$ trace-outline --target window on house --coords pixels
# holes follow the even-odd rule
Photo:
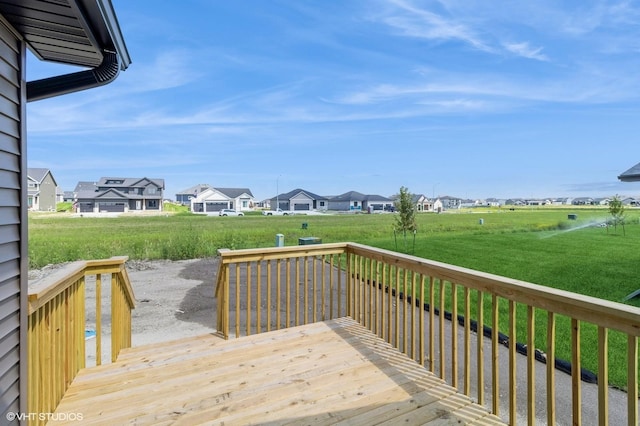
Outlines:
[[[326,206],[325,205],[325,202],[324,201],[320,201],[319,205],[322,207]]]

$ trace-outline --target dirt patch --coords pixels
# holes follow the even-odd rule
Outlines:
[[[207,258],[181,261],[145,261],[127,262],[127,268],[137,301],[136,308],[132,313],[132,338],[135,345],[175,339],[182,337],[214,332],[215,328],[215,302],[214,293],[218,262],[217,258]]]
[[[215,323],[216,301],[214,297],[215,283],[218,266],[218,258],[208,258],[178,261],[161,260],[153,261],[127,261],[126,266],[136,299],[136,306],[132,313],[132,342],[134,346],[208,333],[215,331]],[[87,328],[91,329],[95,321],[95,293],[92,280],[88,280],[86,289],[87,317]],[[103,285],[103,325],[108,326],[105,330],[105,351],[108,345],[106,337],[109,332],[108,327],[110,323],[108,303],[110,285]],[[42,278],[65,265],[48,265],[41,269],[28,271],[30,283]]]

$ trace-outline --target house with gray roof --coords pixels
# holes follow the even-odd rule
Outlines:
[[[209,187],[190,200],[190,212],[206,214],[211,213],[216,213],[223,209],[232,209],[238,211],[248,211],[253,209],[255,205],[255,198],[249,188],[219,188]]]
[[[392,210],[395,202],[390,198],[378,195],[368,195],[360,193],[356,191],[351,191],[329,198],[329,210],[334,211],[339,211],[358,212],[362,211],[369,212],[377,211]]]
[[[198,184],[196,185],[176,193],[176,202],[187,206],[191,206],[191,200],[199,195],[203,192],[212,186],[208,184]]]
[[[274,210],[277,208],[284,210],[301,211],[326,211],[328,208],[328,197],[318,195],[309,191],[298,188],[286,193],[280,194],[268,200],[270,208]]]
[[[28,197],[28,208],[33,211],[56,211],[57,197],[57,183],[50,170],[46,168],[27,168],[27,175]]]
[[[427,198],[424,194],[413,194],[412,196],[414,204],[418,212],[422,212],[433,211],[433,202]]]
[[[162,211],[163,192],[165,187],[164,179],[107,177],[103,177],[97,182],[78,182],[75,193],[75,208],[78,213],[116,212],[120,213],[142,211]]]

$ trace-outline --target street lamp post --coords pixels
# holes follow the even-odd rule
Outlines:
[[[279,182],[280,174],[277,178],[276,183],[276,212],[279,208]]]

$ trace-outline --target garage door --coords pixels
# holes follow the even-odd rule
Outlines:
[[[211,202],[207,202],[206,205],[206,211],[209,212],[217,212],[223,209],[228,208],[227,203]]]
[[[310,210],[310,205],[307,203],[303,204],[294,204],[294,210],[298,211],[307,210],[307,211]]]
[[[123,202],[103,202],[98,204],[99,209],[97,210],[100,212],[124,212],[125,210],[125,203]]]
[[[88,213],[93,212],[94,205],[91,202],[85,203],[82,202],[78,204],[78,211],[81,213]]]

